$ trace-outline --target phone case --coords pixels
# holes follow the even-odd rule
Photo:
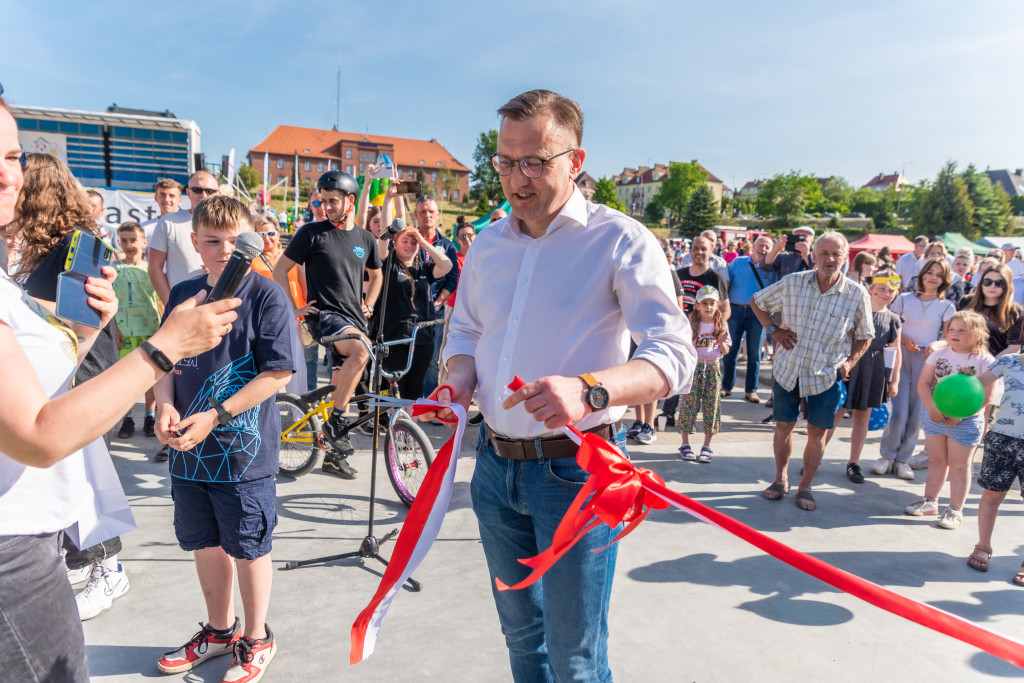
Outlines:
[[[89,233],[79,230],[73,233],[68,255],[64,263],[65,271],[58,276],[56,310],[57,316],[65,320],[99,328],[101,320],[100,313],[88,304],[89,295],[85,292],[84,287],[88,277],[102,277],[101,267],[114,263],[117,251],[110,245]]]

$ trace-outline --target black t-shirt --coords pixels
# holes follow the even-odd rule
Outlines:
[[[390,275],[386,305],[378,305],[375,309],[372,329],[376,330],[379,323],[379,315],[382,310],[385,316],[384,333],[385,340],[407,337],[417,322],[433,319],[433,298],[430,286],[436,281],[433,275],[434,264],[417,260],[406,270],[397,261],[392,269],[386,259],[383,266],[386,275],[390,269]]]
[[[293,347],[294,319],[291,303],[283,289],[271,280],[257,273],[249,272],[234,295],[242,300],[231,330],[216,347],[197,356],[180,359],[173,370],[174,406],[182,419],[211,409],[208,400],[211,396],[221,402],[232,396],[262,372],[276,370],[296,370],[298,366]],[[217,425],[204,440],[187,452],[170,449],[170,475],[177,478],[209,482],[229,482],[248,481],[273,475],[278,469],[281,424],[275,397],[271,396],[258,405],[237,415],[225,426]],[[169,313],[177,305],[201,291],[211,291],[206,274],[184,281],[172,288],[166,309]]]
[[[683,311],[688,314],[692,311],[695,305],[697,292],[706,285],[710,285],[718,289],[720,301],[728,298],[728,293],[723,278],[710,267],[700,275],[692,275],[688,266],[676,271],[683,289]]]
[[[71,237],[69,233],[60,245],[48,254],[31,273],[24,284],[25,291],[31,296],[47,302],[56,302],[58,278],[63,269],[69,251]],[[75,383],[79,384],[99,374],[117,362],[118,352],[115,333],[116,325],[112,318],[107,326],[101,331],[87,355],[82,361],[75,376]]]
[[[307,301],[315,301],[314,306],[320,310],[340,313],[353,323],[365,326],[365,317],[362,311],[362,291],[363,275],[366,268],[379,269],[381,264],[376,245],[376,240],[370,232],[357,226],[350,230],[341,230],[326,220],[305,225],[296,232],[283,255],[297,264],[305,266],[307,286]]]
[[[1021,315],[1022,309],[1019,304],[1014,303],[1013,307],[1017,310],[1017,317],[1014,323],[1005,331],[1000,330],[992,321],[991,316],[994,307],[986,307],[982,314],[985,319],[989,334],[987,347],[989,352],[994,356],[1004,351],[1008,345],[1021,343],[1024,329],[1020,326],[1024,323],[1024,315]],[[971,301],[971,297],[963,297],[958,304],[958,310],[967,310]]]

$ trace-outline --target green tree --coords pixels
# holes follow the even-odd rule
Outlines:
[[[493,210],[487,190],[480,190],[478,198],[477,211],[483,214],[488,214]]]
[[[625,212],[626,207],[616,194],[616,186],[614,182],[611,178],[603,177],[595,182],[595,190],[593,195],[591,201],[609,206],[611,208]]]
[[[458,189],[459,185],[458,178],[448,168],[443,168],[439,171],[437,184],[442,193],[445,201],[453,201],[452,196],[454,190]]]
[[[814,176],[805,176],[796,171],[791,171],[786,174],[778,174],[759,186],[755,205],[757,213],[763,216],[776,216],[777,224],[784,227],[797,225],[802,221],[804,212],[811,206],[818,206],[825,200],[821,187]]]
[[[913,210],[912,223],[914,234],[932,235],[947,232],[959,232],[973,241],[981,236],[976,230],[973,223],[974,208],[969,196],[967,184],[963,177],[956,173],[956,163],[950,160],[939,173],[934,184],[924,190]]]
[[[974,207],[973,220],[974,227],[982,236],[1008,234],[1012,225],[1010,201],[1000,186],[994,186],[985,173],[979,172],[973,164],[969,164],[961,174],[967,185],[968,195]],[[997,189],[1003,193],[1001,198],[997,193]]]
[[[494,169],[491,160],[491,156],[496,153],[498,132],[493,129],[480,133],[473,155],[475,167],[471,174],[471,181],[476,192],[485,192],[491,200],[495,200],[500,203],[505,200],[500,181],[500,177]]]
[[[842,177],[831,176],[820,188],[823,199],[815,205],[809,205],[808,210],[812,212],[818,212],[849,213],[853,192],[852,186]]]
[[[262,180],[258,172],[251,166],[246,164],[245,164],[239,168],[238,173],[239,180],[247,190],[252,190],[260,185]]]
[[[709,185],[705,183],[697,187],[691,194],[687,204],[681,226],[682,234],[687,237],[696,237],[701,231],[713,228],[718,221],[719,213],[719,202],[715,200],[714,195]]]
[[[665,209],[658,200],[657,194],[645,205],[643,212],[644,217],[650,222],[655,223],[661,223],[665,218]]]
[[[696,161],[688,163],[675,163],[670,165],[668,177],[663,180],[652,200],[669,212],[671,216],[680,220],[685,213],[686,206],[692,192],[698,187],[707,183],[708,173]]]

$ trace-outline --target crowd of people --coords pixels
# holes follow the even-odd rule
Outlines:
[[[787,497],[794,431],[807,430],[795,503],[801,510],[816,510],[813,487],[826,445],[847,414],[853,418],[847,478],[860,485],[869,424],[880,409],[889,415],[871,472],[914,480],[917,469],[928,468],[922,495],[905,507],[909,516],[935,515],[945,530],[961,526],[975,449],[984,442],[978,541],[967,564],[987,571],[997,510],[1014,480],[1024,476],[1024,370],[1022,366],[1024,267],[1011,244],[980,259],[923,236],[896,261],[886,249],[850,258],[845,236],[798,226],[788,234],[723,241],[715,231],[659,244],[648,229],[610,208],[586,201],[573,183],[585,163],[582,112],[575,101],[538,89],[516,96],[497,111],[501,121],[493,164],[511,206],[481,232],[462,216],[447,237],[434,196],[417,196],[408,209],[394,182],[379,207],[349,174],[329,170],[320,179],[286,247],[281,218],[226,196],[215,175],[201,169],[184,186],[162,178],[153,187],[161,216],[146,223],[101,224],[102,195],[86,193],[62,162],[50,155],[22,154],[13,118],[0,98],[0,267],[0,348],[13,366],[0,380],[0,625],[19,646],[0,649],[0,668],[21,680],[88,680],[80,622],[104,613],[130,588],[117,537],[80,549],[63,532],[81,514],[83,461],[109,455],[101,445],[142,433],[161,442],[153,461],[168,463],[178,544],[194,559],[206,615],[200,631],[155,663],[161,673],[184,672],[219,654],[232,656],[224,681],[258,681],[278,650],[269,616],[279,424],[273,396],[284,389],[298,393],[318,387],[321,338],[339,335],[401,339],[425,320],[445,323],[419,332],[411,360],[399,350],[385,360],[388,369],[411,367],[399,382],[402,395],[477,406],[479,435],[471,492],[490,578],[513,584],[530,572],[518,561],[544,550],[587,477],[561,427],[572,423],[621,447],[654,442],[660,427],[678,429],[680,459],[710,465],[724,407],[744,366],[743,399],[759,405],[763,363],[771,360],[774,468],[762,497],[771,502]],[[607,662],[608,608],[616,559],[615,530],[599,525],[530,589],[493,593],[515,680],[612,680]],[[333,447],[321,466],[330,475],[354,479],[351,400],[368,377],[369,354],[361,340],[341,339],[324,348],[336,406],[323,431]],[[121,258],[84,286],[101,324],[93,328],[57,318],[58,284],[76,234],[85,232],[115,245]],[[943,415],[932,396],[938,382],[957,372],[979,377],[986,404],[963,420]],[[258,233],[263,252],[231,298],[205,304],[244,232]],[[505,389],[516,374],[529,381],[514,393]],[[241,594],[242,618],[235,616],[234,582]],[[690,445],[701,416],[704,443]],[[422,419],[450,419],[445,408]],[[938,504],[948,478],[948,504]],[[922,431],[926,449],[914,454]]]

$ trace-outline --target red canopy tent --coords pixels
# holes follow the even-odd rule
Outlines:
[[[870,234],[854,242],[850,243],[849,248],[851,261],[859,253],[863,251],[871,251],[876,253],[884,247],[888,246],[894,258],[914,250],[914,243],[901,235],[886,235]]]

